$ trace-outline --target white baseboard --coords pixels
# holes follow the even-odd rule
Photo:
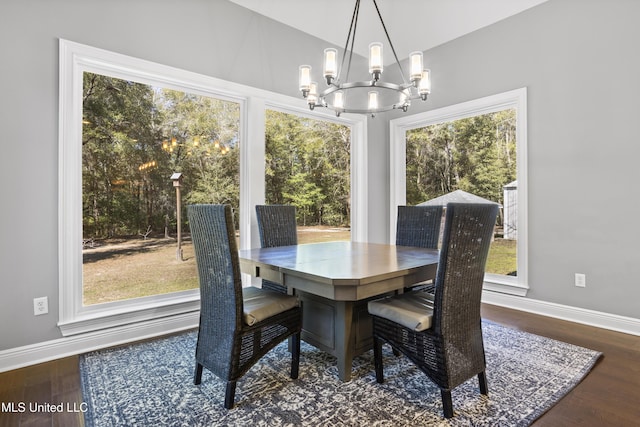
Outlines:
[[[199,311],[195,311],[112,328],[82,334],[6,350],[0,352],[0,373],[18,368],[95,350],[181,331],[196,328],[199,321]]]
[[[3,372],[60,358],[135,341],[195,328],[199,325],[199,311],[197,311],[88,333],[66,337],[41,343],[0,351],[0,372]],[[632,318],[516,296],[492,291],[483,291],[482,302],[528,312],[625,333],[640,336],[640,319]]]
[[[483,291],[482,298],[483,303],[491,304],[542,315],[601,328],[625,333],[633,335],[640,336],[640,319],[628,317],[548,302],[501,293],[488,291]]]

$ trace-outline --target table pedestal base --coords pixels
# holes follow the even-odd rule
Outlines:
[[[303,327],[301,337],[304,341],[332,355],[337,357],[338,376],[343,381],[349,381],[351,377],[352,362],[354,357],[372,349],[372,321],[367,309],[368,300],[381,298],[383,295],[360,301],[336,301],[297,290],[296,294],[302,303],[303,311]]]

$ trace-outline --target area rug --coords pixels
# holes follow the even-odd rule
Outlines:
[[[483,321],[489,396],[479,394],[477,377],[453,390],[454,419],[443,419],[440,390],[405,358],[394,356],[388,346],[384,346],[385,384],[376,384],[372,351],[354,359],[351,382],[343,383],[338,378],[335,358],[303,342],[301,350],[300,375],[296,381],[289,378],[290,358],[286,342],[276,347],[238,382],[235,409],[224,410],[224,383],[205,369],[200,387],[193,385],[194,355],[196,333],[192,332],[128,346],[92,352],[81,356],[80,367],[83,397],[88,409],[85,415],[86,426],[411,426],[527,426],[556,403],[583,379],[602,353]]]

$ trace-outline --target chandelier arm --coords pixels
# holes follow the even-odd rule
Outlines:
[[[403,83],[407,84],[405,76],[404,71],[399,60],[392,42],[381,14],[377,4],[376,0],[372,0],[380,20],[388,42],[390,46],[394,56],[396,62],[400,70],[401,76],[403,80]]]

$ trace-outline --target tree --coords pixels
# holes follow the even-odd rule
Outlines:
[[[139,212],[130,213],[140,201],[137,197],[145,192],[138,191],[139,177],[137,167],[153,157],[153,144],[155,140],[154,125],[159,119],[153,104],[153,94],[148,86],[89,73],[85,73],[83,92],[83,210],[85,234],[96,236],[111,235],[130,232],[141,225],[142,217]]]
[[[417,204],[438,196],[460,189],[497,202],[502,200],[502,187],[515,179],[516,171],[515,152],[516,148],[515,133],[515,110],[511,109],[434,125],[407,131],[407,204]]]
[[[287,185],[288,191],[285,191],[282,195],[286,203],[289,203],[295,206],[298,214],[302,216],[302,225],[307,225],[306,218],[313,216],[313,211],[319,208],[325,198],[321,189],[310,180],[307,173],[302,172],[295,175],[288,180]]]
[[[350,128],[326,121],[310,119],[269,109],[267,113],[266,127],[265,166],[266,202],[272,204],[290,203],[297,206],[303,224],[349,225],[350,221]]]
[[[84,234],[99,237],[118,235],[134,235],[150,226],[156,230],[164,229],[166,218],[175,213],[175,197],[168,178],[174,172],[183,172],[187,178],[184,189],[185,200],[190,202],[229,203],[238,211],[239,197],[239,142],[238,138],[239,104],[178,91],[169,90],[85,72],[84,82],[83,125],[83,213]]]

